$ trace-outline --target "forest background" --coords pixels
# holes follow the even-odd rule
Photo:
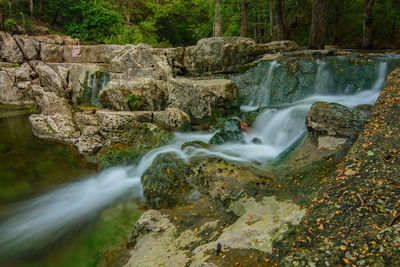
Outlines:
[[[106,43],[121,44],[146,43],[155,47],[187,46],[195,44],[199,39],[214,36],[243,36],[252,38],[258,42],[263,43],[275,40],[292,40],[301,45],[307,45],[312,48],[322,48],[326,43],[345,48],[395,49],[400,47],[400,0],[0,0],[0,29],[15,33],[35,34],[38,25],[46,26],[54,33],[72,36],[80,39],[82,44]]]

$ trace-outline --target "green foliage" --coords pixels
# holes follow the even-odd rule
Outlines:
[[[133,94],[130,94],[126,99],[125,97],[125,101],[127,101],[129,106],[132,111],[140,110],[144,105],[145,104],[143,98],[141,96]]]
[[[5,20],[4,25],[5,30],[12,32],[17,32],[17,23],[14,19],[10,18],[9,18]]]

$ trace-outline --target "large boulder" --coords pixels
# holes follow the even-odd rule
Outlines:
[[[143,77],[129,81],[119,80],[115,80],[108,83],[104,90],[100,91],[99,97],[100,103],[105,107],[117,110],[143,110],[156,111],[165,109],[167,102],[167,86],[165,82],[157,79]]]
[[[235,107],[235,100],[237,96],[237,89],[231,80],[224,79],[202,80],[195,80],[183,78],[176,78],[174,79],[170,79],[168,83],[168,106],[178,108],[189,114],[192,118],[201,119],[211,115],[213,111],[220,109],[224,110]]]
[[[188,47],[185,52],[184,65],[189,73],[195,75],[201,74],[224,73],[238,72],[244,69],[245,65],[255,60],[264,54],[290,51],[297,50],[298,48],[297,44],[291,41],[280,41],[267,44],[256,44],[251,38],[237,37],[218,37],[214,38],[208,38],[200,40],[194,47]]]
[[[31,92],[31,82],[30,69],[26,67],[20,67],[16,68],[4,68],[4,70],[0,72],[0,102],[6,104],[33,104],[33,100]]]
[[[40,48],[40,45],[38,41],[25,35],[14,35],[14,38],[21,49],[24,55],[25,59],[29,60],[33,60],[37,59],[38,55],[38,52]]]
[[[7,62],[16,63],[22,63],[23,61],[23,55],[18,45],[14,39],[10,34],[6,32],[0,31],[0,46],[2,55],[6,60]]]
[[[158,80],[165,80],[172,75],[172,70],[165,55],[159,53],[157,54],[150,46],[142,44],[136,45],[127,45],[119,51],[117,51],[112,55],[112,59],[110,63],[110,72],[125,74],[120,78],[127,79],[132,79],[140,77],[151,77]]]
[[[34,134],[39,137],[42,138],[55,140],[67,143],[73,143],[73,140],[79,135],[73,121],[72,113],[72,109],[67,100],[59,97],[53,92],[46,92],[42,86],[34,85],[32,88],[36,103],[38,103],[42,110],[42,114],[37,114],[31,115],[29,119],[31,123]]]
[[[338,138],[343,138],[350,139],[354,141],[357,137],[367,120],[366,114],[337,103],[315,102],[311,108],[306,118],[306,124],[309,131],[316,138],[323,136],[328,136]]]
[[[46,65],[42,65],[35,68],[38,73],[40,77],[40,79],[44,86],[47,91],[54,92],[58,97],[62,97],[67,98],[67,92],[64,87],[63,85],[63,81],[59,74],[50,67],[50,66]]]
[[[63,60],[63,47],[59,45],[55,44],[41,43],[40,54],[40,59],[45,62],[62,62]]]

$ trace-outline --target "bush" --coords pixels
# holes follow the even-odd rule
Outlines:
[[[12,33],[17,32],[17,23],[14,19],[10,18],[9,18],[5,20],[4,25],[5,30],[12,32]]]

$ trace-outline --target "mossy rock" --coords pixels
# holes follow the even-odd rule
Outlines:
[[[170,207],[181,201],[190,192],[190,188],[185,178],[190,170],[188,164],[181,159],[177,158],[173,153],[159,155],[154,161],[152,165],[145,171],[141,178],[141,181],[143,185],[143,193],[150,205],[155,208]]]
[[[209,146],[210,145],[201,141],[190,141],[192,142],[187,142],[182,145],[181,148],[183,150],[188,147],[201,148],[208,149]]]
[[[241,124],[239,120],[235,119],[230,119],[225,121],[221,127],[221,131],[217,132],[210,140],[209,143],[212,144],[217,144],[219,145],[227,143],[245,143],[243,135],[241,131]]]
[[[261,107],[257,109],[252,111],[245,112],[240,115],[240,117],[244,122],[250,126],[253,126],[258,116],[263,112],[269,108],[267,107]]]

